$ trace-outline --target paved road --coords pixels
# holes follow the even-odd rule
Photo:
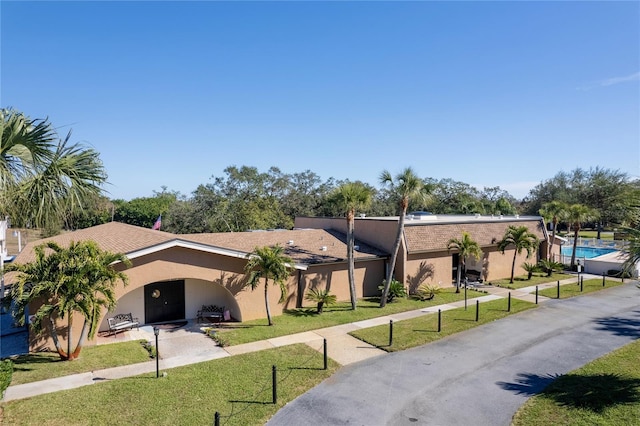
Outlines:
[[[345,367],[321,384],[288,404],[269,421],[268,425],[431,425],[509,425],[513,415],[526,399],[542,390],[551,380],[640,337],[640,290],[632,283],[593,294],[566,300],[550,300],[538,308],[464,332],[418,348],[374,358]]]

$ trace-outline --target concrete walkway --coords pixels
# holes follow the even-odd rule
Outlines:
[[[391,319],[395,322],[435,313],[464,306],[464,300],[453,303],[404,312],[336,326],[223,348],[219,347],[199,330],[200,325],[191,322],[185,327],[172,331],[161,330],[159,338],[160,356],[160,369],[163,370],[205,361],[299,343],[303,343],[319,351],[323,351],[323,339],[327,338],[328,356],[343,366],[377,357],[387,353],[347,334],[354,330],[388,324]],[[5,393],[3,401],[9,401],[89,385],[103,381],[138,375],[156,371],[156,362],[152,360],[147,362],[111,368],[8,387]],[[490,295],[468,299],[468,305],[472,306],[477,300],[481,303],[506,297],[510,291],[513,298],[519,298],[533,302],[535,296],[528,291],[535,291],[535,287],[529,287],[518,290],[509,290],[496,287],[485,286],[482,290]],[[126,338],[132,340],[143,339],[153,342],[155,337],[151,327],[141,327],[140,330],[132,330]],[[561,281],[561,284],[576,283],[576,278]],[[539,304],[550,299],[539,297]],[[120,336],[118,341],[123,341],[126,337]],[[544,286],[555,286],[554,282]]]
[[[633,283],[578,297],[562,300],[549,299],[540,308],[527,311],[456,334],[426,345],[353,364],[340,369],[332,377],[285,406],[269,421],[268,425],[410,425],[509,425],[515,412],[531,396],[539,392],[554,379],[640,337],[640,292]]]

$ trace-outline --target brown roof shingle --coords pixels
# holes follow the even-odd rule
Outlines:
[[[435,224],[423,224],[411,226],[405,226],[404,230],[408,253],[414,253],[428,251],[436,251],[447,250],[447,244],[450,239],[454,238],[459,239],[464,231],[468,232],[473,239],[482,247],[494,245],[502,239],[509,225],[520,226],[525,226],[542,241],[545,237],[543,226],[541,221],[532,220],[528,221],[509,222],[505,221],[495,222],[465,223]]]

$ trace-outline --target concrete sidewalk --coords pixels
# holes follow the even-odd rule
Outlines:
[[[190,364],[299,343],[304,343],[316,350],[323,351],[323,339],[327,339],[328,356],[341,365],[347,365],[383,355],[388,353],[348,335],[351,331],[388,324],[390,320],[396,322],[465,306],[463,300],[457,302],[383,316],[361,321],[345,324],[223,348],[216,346],[212,340],[202,334],[196,333],[193,324],[186,330],[163,332],[160,347],[160,369],[164,370]],[[42,381],[10,386],[6,389],[3,402],[26,398],[48,393],[90,385],[96,383],[153,372],[156,368],[156,362],[152,360],[147,362],[110,368],[55,378]],[[480,290],[490,294],[466,300],[471,307],[477,300],[482,303],[507,297],[509,292],[516,298],[533,302],[533,295],[529,294],[529,288],[514,290],[486,286]],[[153,332],[141,326],[140,332],[136,331],[135,338],[145,338],[153,342]],[[561,284],[576,283],[577,277],[562,281]],[[176,348],[189,348],[189,355]],[[546,302],[547,298],[539,297],[539,303]],[[554,282],[546,286],[555,286]]]

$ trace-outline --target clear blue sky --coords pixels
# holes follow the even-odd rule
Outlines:
[[[375,185],[383,168],[394,174],[411,165],[421,177],[450,178],[480,187],[498,185],[520,199],[531,187],[563,170],[600,166],[623,171],[636,178],[640,175],[640,9],[639,2],[102,2],[1,2],[1,106],[19,109],[34,118],[47,116],[63,135],[73,128],[72,140],[88,143],[100,152],[109,175],[111,199],[150,196],[163,185],[187,195],[232,164],[254,166],[263,172],[273,165],[288,173],[312,170],[322,178],[361,180]]]

